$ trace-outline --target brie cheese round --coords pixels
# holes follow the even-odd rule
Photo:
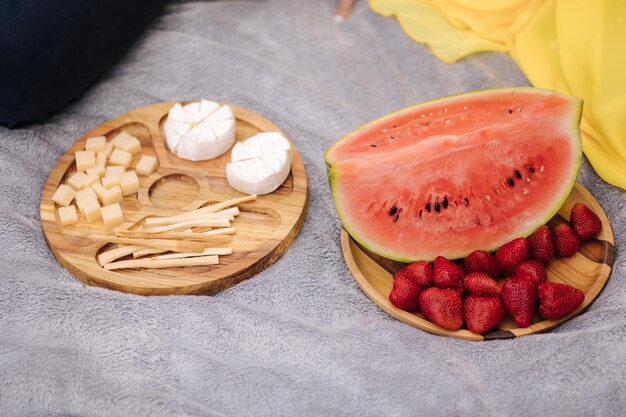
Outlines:
[[[231,162],[226,165],[226,174],[228,182],[235,189],[243,193],[251,195],[255,194],[259,195],[271,193],[283,183],[289,174],[291,168],[292,150],[286,138],[276,132],[264,132],[256,135],[243,142],[236,143],[231,152]]]
[[[169,111],[167,120],[164,125],[164,131],[167,145],[171,152],[181,158],[193,161],[199,161],[213,159],[227,152],[234,142],[236,132],[235,119],[231,108],[227,105],[221,106],[217,103],[206,100],[195,102],[182,106],[178,103]]]

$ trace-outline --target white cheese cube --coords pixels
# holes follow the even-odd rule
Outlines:
[[[75,154],[75,159],[77,171],[85,171],[90,168],[96,164],[95,153],[91,151],[77,151]]]
[[[124,166],[122,167],[128,168],[132,161],[132,155],[122,149],[116,148],[109,159],[108,163],[111,165]],[[95,165],[95,160],[94,163]]]
[[[98,202],[97,197],[94,191],[90,188],[86,188],[86,189],[79,191],[76,196],[76,201],[81,213],[88,223],[93,223],[101,218],[101,213],[100,206]]]
[[[96,165],[92,167],[88,169],[87,169],[86,173],[89,177],[93,175],[98,176],[98,178],[103,177],[105,173],[105,166],[101,165]]]
[[[117,148],[119,148],[131,154],[135,154],[141,151],[141,144],[139,140],[135,137],[131,135],[126,132],[122,131],[110,142]]]
[[[77,172],[74,174],[66,181],[68,185],[77,191],[82,189],[84,183],[87,178],[86,174],[82,172]]]
[[[139,181],[135,171],[128,171],[123,174],[120,178],[120,185],[124,196],[138,192],[139,185]]]
[[[106,153],[106,151],[101,151],[96,154],[96,166],[100,166],[105,167],[108,159],[108,157]]]
[[[83,187],[86,188],[90,187],[95,183],[99,183],[100,181],[100,176],[99,176],[96,174],[88,174],[87,177],[83,183]]]
[[[69,205],[74,198],[76,194],[75,190],[69,186],[62,183],[52,196],[52,201],[60,206],[65,207]]]
[[[111,177],[109,178],[120,177],[127,170],[122,166],[106,166],[105,171],[105,177]]]
[[[107,158],[111,158],[110,157],[115,147],[114,146],[111,142],[107,142],[105,145],[105,149],[104,151],[106,154]]]
[[[75,206],[71,205],[66,207],[59,207],[58,212],[60,223],[64,226],[74,224],[78,222],[78,218]]]
[[[119,204],[119,203],[112,204],[102,207],[101,212],[102,217],[105,227],[110,230],[117,226],[121,225],[124,221],[123,213]]]
[[[137,174],[147,176],[151,175],[158,167],[158,163],[157,158],[153,156],[143,155],[138,163],[135,167]]]
[[[86,146],[85,148],[86,150],[90,150],[95,152],[99,152],[104,151],[106,142],[106,138],[103,136],[96,136],[98,137],[93,137],[87,138],[86,142]]]
[[[109,205],[123,201],[122,189],[118,186],[113,187],[109,190],[100,184],[96,183],[92,187],[98,198],[102,203],[103,206]]]
[[[102,185],[106,188],[109,189],[115,186],[119,186],[120,184],[120,176],[116,176],[110,177],[104,176],[101,180]]]

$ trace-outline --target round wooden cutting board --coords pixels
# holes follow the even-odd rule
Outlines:
[[[91,234],[114,234],[106,231],[101,220],[89,225],[81,217],[79,223],[65,227],[60,224],[56,207],[50,198],[61,183],[75,172],[74,153],[85,148],[86,137],[105,136],[110,140],[121,131],[125,131],[141,140],[142,151],[133,158],[132,169],[142,155],[157,156],[159,169],[149,177],[140,176],[139,193],[126,196],[121,204],[125,220],[122,228],[130,228],[149,215],[169,216],[195,209],[205,204],[229,200],[243,195],[229,186],[225,177],[225,166],[230,160],[230,151],[215,160],[194,162],[181,159],[170,152],[164,142],[163,125],[169,110],[176,102],[163,102],[134,110],[106,122],[99,126],[79,140],[63,155],[48,177],[43,189],[40,209],[42,226],[48,244],[59,263],[85,283],[131,293],[147,295],[182,294],[214,294],[256,274],[277,260],[288,248],[301,228],[305,215],[307,199],[307,179],[302,160],[292,142],[293,160],[291,172],[283,185],[271,194],[260,196],[254,201],[239,205],[241,214],[232,222],[237,231],[232,240],[233,255],[220,256],[220,264],[212,266],[193,266],[158,269],[137,268],[107,271],[97,263],[96,258],[99,253],[117,245],[89,239]],[[231,105],[236,118],[236,141],[244,140],[259,132],[276,131],[287,136],[271,122],[248,110]]]
[[[581,184],[577,183],[566,202],[555,216],[549,222],[551,229],[560,223],[568,222],[571,209],[574,204],[579,202],[586,205],[599,216],[602,222],[602,230],[597,237],[581,244],[578,252],[571,258],[555,258],[547,265],[548,281],[564,283],[582,290],[585,294],[584,302],[571,314],[559,320],[544,320],[535,312],[532,325],[526,328],[519,328],[508,314],[498,328],[483,335],[474,334],[465,329],[454,331],[448,331],[425,319],[421,313],[410,313],[397,308],[389,301],[388,296],[392,288],[393,278],[392,274],[406,264],[395,262],[372,253],[359,245],[345,230],[341,230],[341,240],[344,257],[349,268],[357,283],[369,298],[390,315],[408,324],[433,334],[477,341],[483,340],[513,338],[549,330],[584,311],[599,294],[609,277],[614,259],[614,240],[610,224],[604,211],[595,199]]]

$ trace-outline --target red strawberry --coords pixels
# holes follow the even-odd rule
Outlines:
[[[521,327],[527,327],[532,324],[532,317],[536,304],[536,284],[530,280],[519,278],[507,278],[502,286],[501,297],[507,310],[514,320],[517,325]]]
[[[431,285],[432,279],[432,265],[430,262],[422,261],[418,261],[406,266],[399,270],[394,274],[394,280],[401,276],[405,276],[409,277],[414,280],[423,287],[427,287]]]
[[[543,264],[536,260],[530,260],[524,262],[520,264],[515,268],[514,275],[515,277],[520,278],[527,279],[532,281],[536,284],[547,281],[547,275],[546,270]]]
[[[544,225],[539,228],[528,238],[529,246],[529,252],[530,258],[541,262],[546,265],[551,260],[554,255],[554,248],[550,230],[548,226]]]
[[[394,306],[406,311],[417,311],[419,307],[418,302],[418,298],[423,289],[423,287],[412,278],[406,275],[397,277],[394,281],[392,289],[389,295],[389,299]]]
[[[565,258],[573,256],[579,250],[579,241],[574,231],[566,224],[560,224],[552,230],[552,237],[553,237],[555,253],[559,257]]]
[[[498,249],[495,256],[500,268],[500,270],[505,276],[509,276],[513,273],[516,266],[521,263],[529,259],[529,248],[528,241],[524,238],[517,238],[507,243]]]
[[[463,316],[466,323],[467,327],[472,333],[481,334],[485,333],[494,328],[502,321],[504,314],[504,308],[501,301],[498,297],[482,297],[470,295],[465,300],[463,304]]]
[[[577,203],[572,208],[570,216],[570,225],[576,235],[580,241],[585,241],[596,236],[600,232],[602,225],[600,218],[590,209],[582,203]]]
[[[459,292],[449,288],[443,289],[432,287],[422,291],[419,297],[419,306],[425,317],[442,328],[450,330],[457,330],[463,325],[462,308],[462,300]]]
[[[460,292],[463,290],[462,281],[465,274],[461,268],[452,262],[441,256],[439,256],[434,260],[433,277],[433,285],[440,288],[452,288]]]
[[[497,260],[489,253],[482,250],[476,250],[467,256],[464,261],[464,268],[466,273],[481,272],[493,277],[497,276],[499,270]]]
[[[551,320],[559,319],[566,316],[572,312],[584,301],[585,295],[581,290],[574,288],[568,285],[550,282],[540,283],[538,290],[538,295],[540,303],[539,312],[542,317]]]
[[[483,297],[497,297],[500,293],[500,287],[496,281],[488,275],[483,273],[470,273],[463,278],[463,286],[468,294]]]

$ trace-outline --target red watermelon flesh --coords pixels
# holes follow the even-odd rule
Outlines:
[[[331,188],[337,211],[346,229],[354,239],[373,252],[398,261],[432,260],[439,255],[452,259],[464,257],[476,249],[491,251],[514,238],[528,235],[551,218],[565,201],[575,183],[582,155],[579,128],[582,104],[578,99],[550,91],[532,88],[486,90],[448,97],[406,108],[383,117],[352,132],[332,146],[325,154]]]

